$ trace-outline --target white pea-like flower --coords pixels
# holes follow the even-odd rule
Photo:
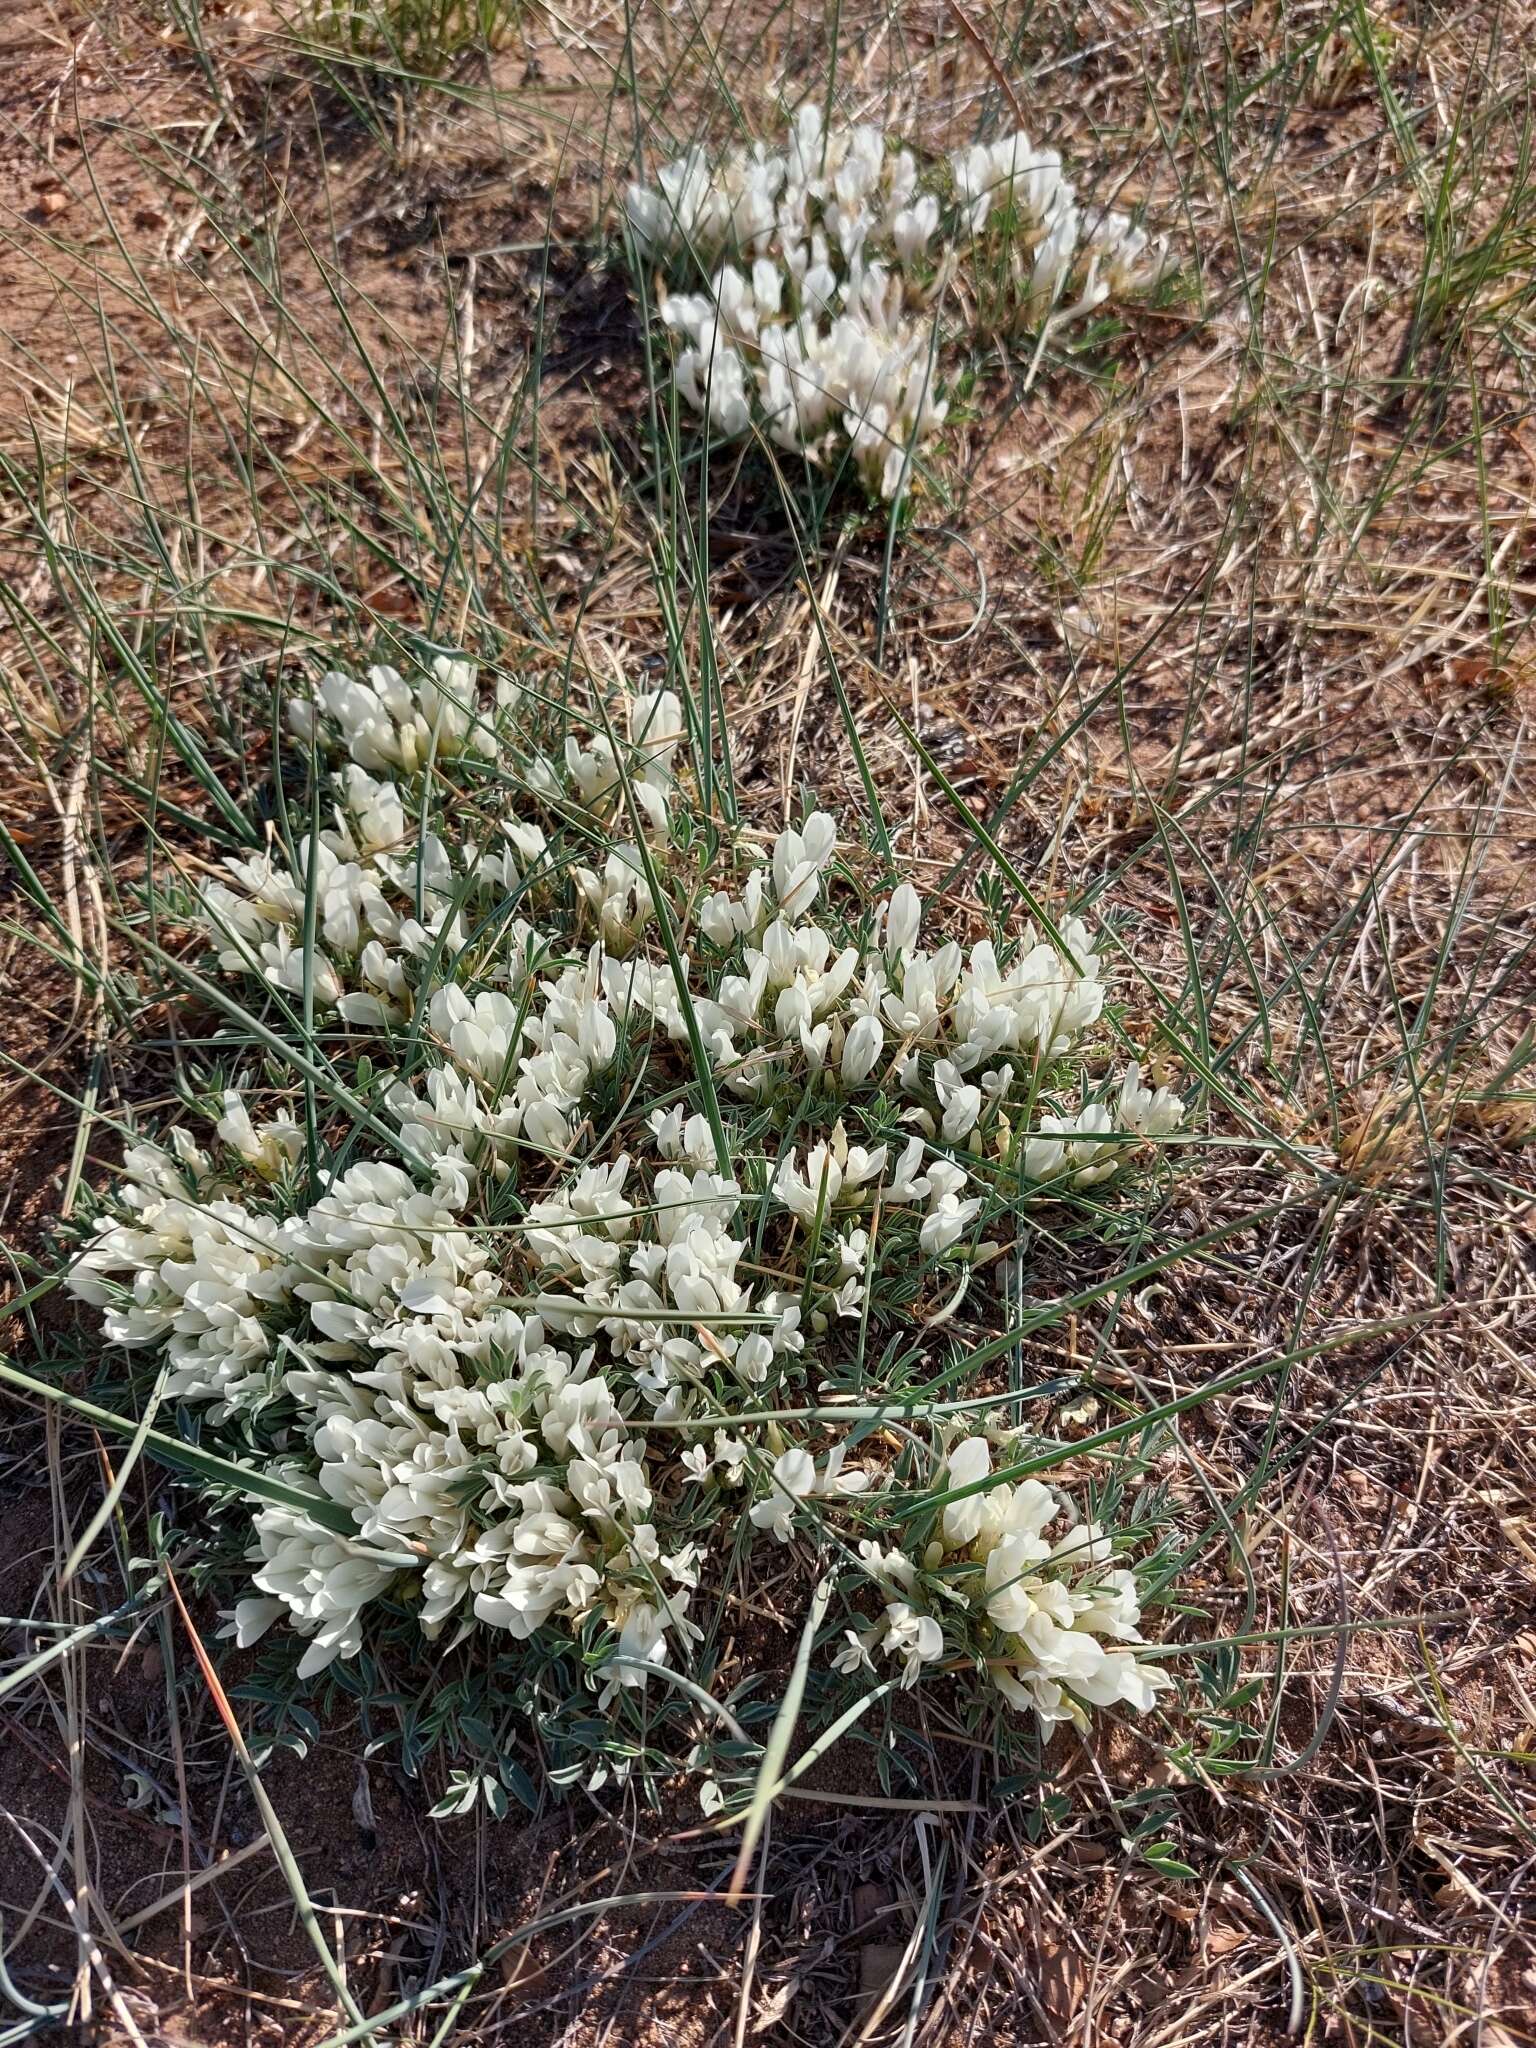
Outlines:
[[[771,1475],[771,1490],[765,1499],[755,1504],[750,1511],[750,1518],[754,1525],[770,1534],[775,1541],[786,1544],[790,1539],[794,1517],[800,1503],[811,1496],[816,1484],[815,1463],[809,1452],[799,1447],[793,1447],[780,1454],[774,1463]]]
[[[775,1176],[773,1190],[776,1197],[802,1224],[811,1225],[836,1204],[843,1188],[843,1170],[830,1149],[824,1142],[808,1151],[803,1172],[798,1168],[793,1152],[782,1162]]]
[[[1007,277],[1018,320],[1060,324],[1090,312],[1110,295],[1149,290],[1164,268],[1164,251],[1122,212],[1082,210],[1058,155],[1017,132],[955,152],[950,164],[951,200],[939,174],[869,123],[827,123],[810,101],[797,110],[778,149],[757,142],[713,158],[696,146],[627,193],[626,217],[637,248],[665,274],[658,296],[661,321],[673,344],[673,378],[684,401],[726,437],[764,436],[809,463],[853,469],[872,498],[899,499],[919,476],[950,411],[940,379],[942,285],[968,269],[983,288],[958,303],[996,298],[993,278]]]
[[[987,1477],[991,1469],[991,1449],[985,1438],[968,1438],[951,1449],[946,1460],[947,1487],[955,1489],[978,1484]],[[943,1511],[942,1527],[945,1540],[956,1547],[962,1547],[974,1541],[982,1528],[986,1513],[986,1497],[981,1493],[966,1499],[952,1502]]]
[[[301,1508],[249,1503],[251,1585],[230,1618],[242,1645],[286,1629],[306,1677],[362,1652],[376,1625],[451,1642],[477,1630],[557,1656],[622,1724],[663,1664],[692,1665],[691,1599],[713,1597],[737,1544],[785,1545],[813,1523],[844,1581],[833,1666],[853,1683],[986,1684],[1049,1728],[1106,1704],[1147,1711],[1168,1683],[1141,1651],[1139,1590],[1106,1531],[1037,1481],[1008,1482],[997,1418],[951,1436],[929,1487],[965,1496],[927,1514],[901,1438],[840,1415],[924,1302],[962,1294],[978,1320],[994,1297],[982,1255],[958,1292],[928,1265],[958,1255],[987,1212],[1108,1182],[1183,1124],[1184,1104],[1132,1066],[1084,1099],[1083,1074],[1102,1072],[1105,976],[1092,931],[1066,914],[1052,939],[1012,927],[962,948],[903,879],[871,916],[836,864],[838,824],[821,810],[760,843],[706,815],[682,703],[666,688],[615,694],[595,720],[548,716],[548,689],[498,688],[489,707],[467,662],[437,655],[413,669],[328,670],[296,717],[322,785],[317,830],[226,861],[192,905],[218,972],[265,1008],[275,1032],[307,992],[346,1099],[317,1089],[312,1129],[276,1084],[217,1073],[197,1095],[212,1130],[134,1143],[66,1278],[136,1382],[195,1409],[206,1440],[244,1461],[264,1442]],[[773,266],[774,206],[797,178],[821,185],[800,241],[805,279],[873,246],[925,196],[874,131],[853,139],[807,120],[780,179],[760,163],[722,196],[685,178],[675,198],[720,239],[707,313],[731,342],[781,326],[792,297]],[[892,286],[867,267],[859,317],[889,322]]]
[[[910,883],[902,882],[892,894],[885,912],[885,946],[888,952],[908,955],[917,947],[920,935],[922,911],[921,899]]]
[[[840,1066],[841,1079],[847,1088],[858,1088],[870,1075],[879,1061],[884,1044],[884,1030],[877,1016],[865,1015],[857,1018],[846,1032]]]
[[[773,882],[782,917],[792,920],[802,916],[814,906],[819,892],[821,873],[836,851],[836,825],[828,814],[814,813],[800,830],[786,829],[774,842],[772,861]]]
[[[934,1066],[934,1086],[942,1111],[940,1134],[946,1143],[955,1144],[966,1138],[974,1128],[981,1112],[983,1099],[979,1085],[964,1082],[953,1062],[941,1058]]]
[[[1163,1137],[1176,1130],[1182,1121],[1185,1107],[1180,1097],[1165,1085],[1152,1091],[1141,1085],[1141,1068],[1139,1062],[1132,1062],[1127,1068],[1118,1099],[1118,1120],[1121,1127],[1145,1138]]]
[[[884,1650],[889,1659],[902,1665],[902,1687],[909,1689],[916,1684],[923,1666],[937,1661],[943,1654],[943,1634],[941,1624],[932,1616],[914,1611],[906,1602],[888,1603],[884,1618]]]

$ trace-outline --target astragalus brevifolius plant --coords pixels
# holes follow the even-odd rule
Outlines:
[[[486,704],[471,664],[439,657],[415,672],[329,673],[287,712],[314,779],[313,831],[275,830],[263,854],[227,860],[178,906],[207,939],[206,980],[253,1020],[177,1126],[134,1144],[73,1262],[69,1283],[187,1435],[281,1484],[283,1499],[222,1496],[213,1525],[240,1525],[250,1579],[227,1619],[241,1646],[287,1631],[302,1679],[369,1658],[378,1639],[493,1651],[535,1718],[577,1715],[647,1765],[679,1760],[647,1744],[660,1706],[694,1727],[721,1660],[721,1614],[750,1554],[827,1593],[824,1647],[842,1692],[930,1687],[1054,1727],[1115,1704],[1145,1712],[1171,1680],[1142,1654],[1134,1545],[1042,1478],[1010,1471],[1034,1449],[1016,1392],[969,1369],[956,1328],[992,1340],[1009,1325],[997,1281],[1026,1209],[1153,1168],[1185,1106],[1108,1059],[1103,965],[1088,923],[1064,914],[1053,937],[993,905],[990,937],[941,937],[911,882],[871,892],[860,848],[821,810],[771,837],[711,822],[678,697],[665,690],[597,702],[583,725],[529,687],[504,683]]]
[[[948,418],[940,365],[941,346],[977,323],[979,303],[1021,329],[1055,331],[1107,303],[1154,286],[1164,267],[1164,251],[1123,211],[1082,205],[1057,153],[1016,132],[957,151],[947,162],[923,163],[898,139],[872,124],[826,125],[819,107],[807,102],[796,112],[779,151],[759,143],[714,157],[698,146],[628,191],[627,221],[639,254],[662,274],[661,318],[673,341],[675,382],[682,397],[724,439],[756,434],[829,470],[848,459],[872,498],[899,500],[911,483],[916,459]]]

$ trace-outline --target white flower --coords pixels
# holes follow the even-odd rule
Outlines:
[[[898,212],[892,222],[892,238],[898,255],[904,263],[912,263],[925,254],[938,225],[939,208],[936,194],[924,194],[914,206]]]
[[[845,1631],[845,1644],[831,1658],[832,1669],[849,1676],[861,1669],[873,1673],[875,1668],[870,1652],[873,1644],[879,1640],[881,1631],[877,1628],[859,1634],[850,1629]]]
[[[1065,1173],[1070,1185],[1085,1188],[1110,1177],[1122,1162],[1123,1148],[1115,1143],[1110,1112],[1104,1104],[1089,1104],[1071,1118],[1048,1114],[1041,1118],[1040,1135],[1027,1138],[1020,1157],[1024,1174],[1030,1179],[1049,1179]]]
[[[793,920],[809,911],[817,900],[821,872],[836,853],[835,821],[826,813],[814,813],[800,830],[785,829],[775,841],[772,857],[772,873],[775,892],[782,917]]]
[[[408,680],[387,664],[370,668],[361,682],[337,670],[325,674],[316,689],[314,707],[297,701],[290,709],[290,724],[306,738],[316,731],[316,715],[338,729],[353,760],[366,771],[416,773],[435,755],[446,759],[463,750],[486,754],[494,752],[494,740],[476,705],[476,670],[472,663],[437,655],[429,671]]]
[[[654,910],[638,850],[621,844],[608,856],[601,875],[579,865],[572,870],[576,884],[587,904],[597,913],[598,926],[605,944],[611,947],[629,946]]]
[[[870,124],[827,124],[809,103],[797,111],[780,148],[737,147],[715,161],[696,146],[628,193],[625,213],[639,249],[691,288],[659,292],[661,318],[674,343],[674,377],[681,396],[725,435],[765,434],[803,459],[828,465],[848,459],[872,495],[894,498],[904,492],[949,409],[935,388],[936,310],[944,281],[965,267],[1010,279],[1020,318],[1061,323],[1090,311],[1110,293],[1146,289],[1161,272],[1163,253],[1122,213],[1081,211],[1057,154],[1016,133],[959,151],[950,174],[959,205],[947,218],[936,176]]]
[[[842,1191],[844,1172],[824,1142],[807,1152],[804,1175],[798,1170],[793,1151],[781,1162],[773,1183],[774,1196],[803,1223],[809,1226],[832,1209]]]
[[[945,1142],[954,1144],[965,1138],[976,1125],[982,1106],[982,1092],[979,1086],[963,1082],[959,1073],[951,1061],[942,1059],[934,1065],[934,1086],[943,1112],[940,1134]]]
[[[1048,1115],[1042,1122],[1043,1135],[1027,1137],[1020,1155],[1021,1170],[1026,1177],[1033,1180],[1053,1179],[1060,1171],[1066,1157],[1066,1144],[1054,1134],[1065,1127],[1062,1119]]]
[[[940,1035],[949,996],[961,967],[960,949],[951,942],[931,957],[921,952],[902,955],[900,986],[889,987],[881,1004],[887,1021],[896,1034],[923,1043],[931,1043]]]
[[[1121,1128],[1149,1138],[1162,1137],[1177,1129],[1184,1116],[1184,1105],[1180,1097],[1166,1087],[1149,1090],[1141,1085],[1140,1063],[1132,1062],[1127,1069],[1118,1098],[1118,1122]]]
[[[893,1548],[885,1548],[870,1539],[862,1539],[857,1548],[865,1571],[887,1592],[910,1592],[916,1579],[916,1566],[906,1554]]]
[[[846,1088],[856,1088],[868,1078],[879,1060],[884,1042],[884,1031],[877,1017],[866,1015],[857,1018],[846,1033],[840,1067],[841,1078]]]
[[[286,1118],[254,1126],[238,1091],[226,1090],[224,1096],[224,1115],[215,1126],[216,1135],[238,1153],[264,1179],[271,1180],[298,1162],[303,1150],[303,1137],[296,1123]]]
[[[827,812],[779,834],[759,866],[718,810],[706,821],[682,705],[670,690],[616,689],[601,733],[558,712],[541,680],[501,688],[484,711],[474,670],[446,655],[419,671],[330,672],[293,722],[312,741],[323,825],[226,863],[195,911],[218,966],[284,1035],[308,992],[325,1057],[348,1090],[317,1109],[314,1167],[291,1088],[246,1069],[200,1130],[134,1144],[66,1278],[142,1388],[195,1407],[205,1442],[284,1476],[314,1511],[251,1504],[251,1587],[229,1620],[242,1645],[279,1623],[302,1636],[305,1673],[362,1653],[380,1602],[433,1642],[493,1630],[624,1716],[655,1666],[690,1656],[689,1599],[751,1543],[790,1545],[801,1510],[879,1618],[850,1629],[836,1666],[963,1688],[982,1670],[1047,1728],[1108,1703],[1146,1710],[1169,1683],[1141,1650],[1139,1592],[1111,1537],[1036,1480],[1013,1485],[992,1470],[1001,1420],[953,1433],[932,1492],[966,1495],[912,1520],[905,1440],[867,1424],[927,1261],[952,1254],[1025,1175],[1088,1187],[1179,1126],[1184,1105],[1130,1070],[1077,1108],[1056,1061],[1097,1074],[1101,1047],[1084,1045],[1106,995],[1091,932],[1069,917],[1051,944],[1028,929],[970,949],[923,933],[923,902],[907,881],[871,917],[833,872],[838,830]],[[703,323],[756,374],[762,361],[880,385],[885,416],[838,422],[847,390],[823,404],[820,432],[879,440],[912,416],[912,358],[882,385],[911,325],[893,269],[893,222],[922,208],[921,172],[870,130],[825,129],[809,108],[776,170],[758,158],[725,185],[687,173],[675,196],[714,247],[711,293],[669,300],[669,320]],[[1031,169],[1011,162],[1009,206],[1028,211]],[[869,1131],[896,1095],[896,1151]],[[794,256],[777,261],[780,205],[791,208]],[[860,1384],[845,1430],[817,1437]],[[822,402],[789,385],[797,422]]]
[[[922,1138],[913,1137],[904,1148],[893,1175],[884,1190],[884,1201],[890,1205],[904,1205],[925,1199],[930,1191],[930,1180],[918,1170],[922,1163],[925,1149]]]
[[[921,899],[910,883],[904,882],[897,887],[887,905],[884,920],[884,946],[889,953],[909,953],[916,948],[920,934],[922,911]]]
[[[713,943],[723,948],[728,947],[740,936],[758,931],[763,924],[768,903],[766,870],[755,868],[748,876],[739,899],[724,890],[715,891],[706,900],[699,913],[700,928]]]
[[[353,1656],[361,1644],[361,1610],[389,1586],[405,1560],[397,1556],[379,1556],[362,1544],[332,1534],[289,1509],[266,1508],[253,1518],[258,1541],[250,1555],[260,1566],[252,1576],[259,1590],[287,1608],[294,1629],[312,1640],[298,1667],[301,1678],[323,1669],[338,1656]],[[254,1618],[248,1608],[246,1626]]]
[[[750,1509],[750,1518],[754,1525],[768,1532],[778,1542],[787,1543],[791,1536],[794,1515],[799,1502],[809,1497],[816,1486],[815,1462],[807,1451],[793,1446],[776,1458],[771,1477],[772,1493]]]
[[[714,1439],[714,1459],[717,1470],[721,1473],[723,1484],[740,1484],[745,1477],[745,1470],[749,1454],[748,1447],[740,1439],[727,1437],[725,1433],[717,1430]]]
[[[968,1183],[964,1170],[949,1160],[936,1159],[931,1162],[926,1176],[929,1192],[929,1208],[920,1230],[919,1239],[921,1250],[930,1256],[942,1254],[956,1244],[983,1207],[981,1198],[961,1199],[961,1191]]]
[[[917,1682],[923,1664],[937,1661],[943,1655],[943,1633],[939,1622],[931,1616],[916,1612],[906,1602],[891,1602],[885,1609],[884,1647],[888,1658],[902,1665],[902,1686],[909,1689]]]
[[[813,1491],[820,1495],[852,1495],[864,1492],[870,1484],[870,1474],[863,1469],[845,1467],[846,1446],[839,1443],[829,1453],[814,1482]]]
[[[952,1448],[946,1460],[946,1487],[956,1489],[976,1484],[987,1477],[991,1469],[990,1447],[984,1438],[969,1438]],[[962,1547],[974,1541],[981,1530],[986,1513],[986,1495],[976,1494],[966,1499],[952,1502],[943,1510],[942,1527],[946,1542],[956,1547]]]

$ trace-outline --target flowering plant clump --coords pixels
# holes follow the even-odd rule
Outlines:
[[[913,153],[873,124],[826,126],[818,108],[807,102],[791,121],[783,149],[739,148],[716,160],[697,146],[628,193],[627,217],[637,248],[664,273],[661,317],[675,343],[674,374],[680,395],[725,439],[756,433],[821,465],[849,458],[871,496],[896,500],[908,487],[915,456],[935,437],[949,413],[938,378],[939,310],[949,289],[970,309],[1002,279],[1016,321],[1056,329],[1107,302],[1152,287],[1162,272],[1165,251],[1123,212],[1081,205],[1056,151],[1035,146],[1021,131],[958,151],[944,164],[920,167]]]
[[[204,934],[219,984],[260,1021],[199,1099],[207,1123],[136,1143],[71,1267],[70,1285],[202,1442],[283,1484],[245,1502],[250,1588],[228,1620],[242,1646],[278,1625],[304,1639],[300,1676],[358,1657],[386,1619],[448,1649],[476,1636],[570,1662],[565,1683],[610,1720],[640,1713],[663,1665],[707,1688],[718,1657],[708,1618],[751,1545],[834,1572],[842,1609],[826,1625],[840,1675],[964,1689],[1054,1725],[1116,1702],[1144,1711],[1170,1681],[1140,1654],[1138,1583],[1114,1534],[1041,1479],[1009,1474],[1027,1435],[941,1358],[963,1303],[986,1338],[1004,1321],[987,1279],[1024,1203],[1056,1203],[1143,1166],[1185,1114],[1177,1095],[1144,1085],[1137,1062],[1103,1079],[1105,967],[1087,922],[1002,927],[967,944],[934,934],[911,881],[870,896],[825,811],[763,843],[709,818],[679,699],[666,689],[599,706],[584,730],[519,686],[484,704],[473,666],[439,657],[416,673],[329,674],[289,712],[318,778],[317,829],[225,863],[180,909]],[[295,1056],[253,1065],[255,1041]]]

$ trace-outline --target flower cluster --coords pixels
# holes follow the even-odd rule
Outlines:
[[[618,1713],[661,1663],[692,1664],[700,1587],[718,1588],[726,1540],[800,1545],[838,1531],[850,1615],[878,1588],[884,1614],[852,1635],[840,1669],[895,1659],[905,1679],[970,1670],[1047,1727],[1116,1701],[1145,1709],[1164,1681],[1136,1657],[1137,1587],[1106,1533],[1033,1478],[1017,1486],[988,1460],[1018,1436],[1002,1425],[957,1444],[938,1420],[915,1478],[869,1437],[856,1448],[825,1420],[857,1357],[867,1402],[887,1336],[986,1265],[1021,1201],[1062,1199],[1124,1170],[1182,1123],[1178,1096],[1102,1070],[1105,971],[1093,931],[1077,916],[973,940],[934,936],[914,885],[866,895],[825,812],[765,842],[728,839],[706,858],[682,704],[666,690],[612,703],[586,732],[540,724],[532,694],[506,688],[485,708],[471,667],[440,658],[417,673],[328,674],[290,716],[320,778],[323,826],[226,864],[187,904],[229,985],[295,1043],[302,1019],[339,1089],[304,1101],[276,1070],[224,1078],[201,1105],[210,1129],[136,1144],[69,1277],[75,1295],[100,1309],[107,1339],[150,1365],[208,1442],[266,1458],[288,1498],[251,1506],[251,1591],[231,1617],[242,1644],[280,1620],[307,1640],[301,1673],[356,1655],[381,1608],[453,1643],[475,1630],[573,1646],[605,1709]]]
[[[1138,1658],[1140,1605],[1137,1581],[1130,1571],[1112,1568],[1113,1543],[1100,1523],[1077,1520],[1069,1502],[1034,1477],[977,1491],[992,1470],[992,1449],[985,1437],[971,1436],[951,1446],[945,1468],[946,1489],[964,1496],[950,1501],[920,1559],[867,1540],[859,1547],[865,1572],[886,1599],[882,1616],[863,1631],[850,1630],[834,1664],[845,1671],[875,1670],[877,1656],[898,1666],[905,1686],[958,1647],[982,1668],[1007,1702],[1033,1712],[1046,1731],[1064,1721],[1086,1729],[1088,1707],[1125,1703],[1145,1712],[1173,1682],[1165,1671]],[[1055,1524],[1066,1524],[1054,1542],[1045,1534]]]
[[[872,496],[895,499],[908,488],[914,462],[948,417],[938,386],[939,307],[950,288],[974,305],[978,282],[1004,277],[1016,315],[1032,324],[1061,324],[1157,281],[1163,253],[1123,212],[1082,206],[1057,154],[1019,133],[956,152],[947,164],[921,168],[912,152],[870,124],[826,126],[818,107],[806,102],[791,122],[782,149],[739,148],[714,161],[698,146],[628,193],[627,216],[636,245],[675,285],[660,310],[675,345],[674,374],[680,395],[726,439],[756,433],[819,464],[847,458]]]

